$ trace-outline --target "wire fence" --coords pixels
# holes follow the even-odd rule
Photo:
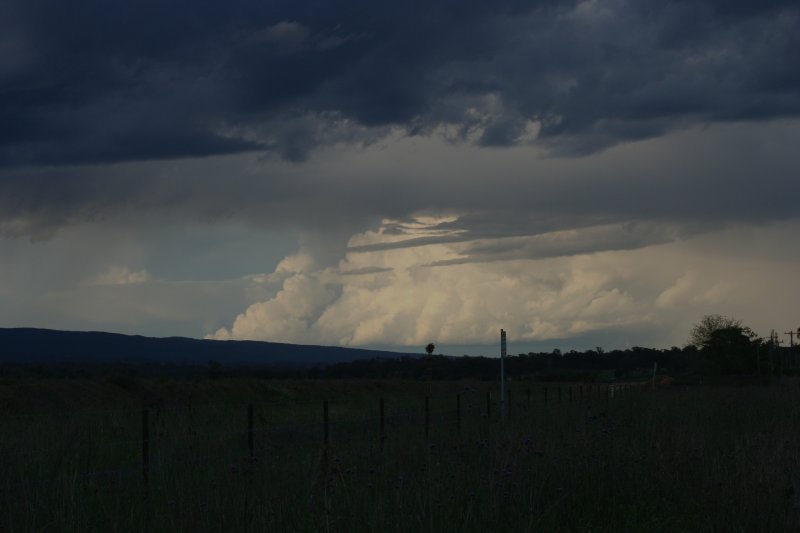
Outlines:
[[[0,485],[11,491],[24,487],[48,487],[62,478],[72,484],[94,484],[108,488],[128,486],[139,480],[145,490],[160,479],[211,464],[234,473],[245,473],[256,464],[275,464],[307,461],[321,450],[351,453],[372,453],[381,450],[386,442],[399,436],[412,446],[452,440],[458,436],[479,436],[508,424],[516,427],[535,426],[549,412],[554,416],[562,416],[569,407],[590,410],[599,407],[605,408],[627,396],[649,390],[647,383],[633,383],[622,385],[567,385],[508,390],[502,401],[489,392],[466,389],[454,394],[431,394],[416,398],[374,398],[371,406],[353,406],[345,402],[323,400],[316,407],[308,404],[290,411],[292,420],[287,420],[287,407],[254,402],[241,406],[205,404],[133,409],[90,409],[48,414],[36,413],[0,415]]]

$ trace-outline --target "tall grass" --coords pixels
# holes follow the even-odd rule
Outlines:
[[[523,385],[516,385],[510,419],[500,422],[496,404],[486,418],[485,384],[472,384],[467,392],[461,383],[436,383],[431,399],[431,433],[425,440],[423,403],[425,388],[419,383],[349,382],[345,384],[283,383],[298,394],[238,396],[225,388],[218,403],[209,384],[201,401],[168,403],[150,409],[151,464],[148,495],[145,499],[141,474],[140,410],[131,406],[108,409],[73,408],[56,414],[9,412],[0,417],[0,531],[650,531],[785,531],[799,526],[800,492],[799,389],[796,384],[770,387],[700,388],[628,392],[611,399],[595,394],[558,403],[551,387],[547,406],[540,388],[534,388],[529,409]],[[254,400],[256,411],[255,454],[251,459],[247,445],[246,400]],[[322,446],[321,396],[331,397],[329,446]],[[386,440],[379,439],[378,397],[386,397]],[[462,393],[462,425],[456,430],[455,393]]]

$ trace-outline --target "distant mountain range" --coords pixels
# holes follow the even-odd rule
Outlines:
[[[226,366],[307,366],[379,358],[398,358],[404,355],[417,356],[421,354],[404,354],[395,352],[349,348],[252,341],[232,341],[204,340],[180,337],[158,338],[102,332],[80,332],[30,328],[0,328],[0,363],[50,364],[55,363],[143,363],[147,362],[192,365],[206,365],[212,360]]]

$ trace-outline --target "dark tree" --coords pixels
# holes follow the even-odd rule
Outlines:
[[[435,346],[433,343],[429,343],[425,348],[426,352],[429,356],[432,355],[434,350],[435,350]]]
[[[689,344],[699,349],[701,349],[709,343],[716,332],[720,330],[731,330],[738,329],[743,331],[747,330],[748,333],[753,333],[750,329],[743,326],[740,320],[717,314],[706,315],[691,329],[689,337]]]
[[[735,374],[750,373],[756,371],[758,360],[758,351],[762,341],[749,327],[743,326],[740,320],[720,315],[706,315],[690,332],[690,345],[699,349],[703,359],[703,374]]]

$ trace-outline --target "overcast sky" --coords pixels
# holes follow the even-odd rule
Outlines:
[[[398,3],[355,0],[309,1],[86,0],[12,0],[0,3],[0,325],[375,347],[417,351],[432,341],[446,353],[495,353],[499,328],[507,329],[511,351],[684,345],[691,325],[709,312],[734,316],[764,335],[800,327],[800,246],[800,8],[795,0],[409,1]]]

